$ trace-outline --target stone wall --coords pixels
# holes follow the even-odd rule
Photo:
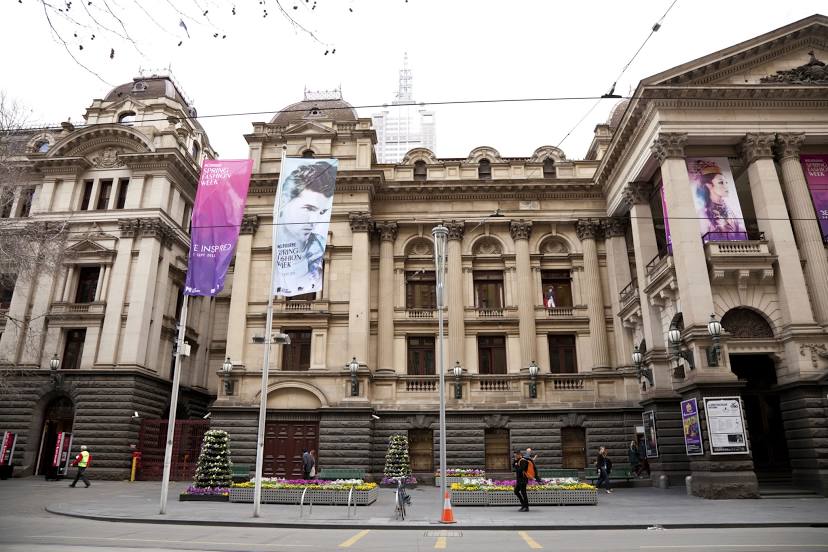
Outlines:
[[[828,385],[800,385],[782,392],[780,403],[787,442],[789,458],[792,470],[793,482],[804,487],[812,488],[828,496],[828,409],[825,405],[828,392]]]

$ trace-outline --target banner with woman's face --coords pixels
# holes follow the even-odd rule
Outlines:
[[[748,239],[743,216],[732,173],[727,157],[714,157],[712,158],[686,158],[688,175],[694,191],[695,205],[700,227],[700,232],[706,241],[728,241]]]
[[[332,207],[338,160],[330,159],[286,158],[280,174],[279,187],[279,196],[274,206],[273,252],[275,259],[274,295],[291,296],[316,292],[322,289],[323,259]]]

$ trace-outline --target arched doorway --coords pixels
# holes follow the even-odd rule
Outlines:
[[[57,443],[58,435],[63,432],[72,432],[74,417],[74,404],[67,396],[59,396],[48,403],[45,408],[44,419],[42,427],[39,451],[35,475],[43,475],[52,469],[51,462],[53,458],[53,452]]]

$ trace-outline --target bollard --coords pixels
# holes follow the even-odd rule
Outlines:
[[[688,496],[692,496],[692,476],[689,475],[685,477],[686,492]]]
[[[663,489],[665,489],[669,488],[669,481],[666,475],[660,475],[658,479],[658,488]]]

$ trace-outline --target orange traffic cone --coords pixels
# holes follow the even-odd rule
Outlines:
[[[444,499],[444,505],[442,515],[440,522],[448,524],[452,523],[456,523],[454,518],[449,496],[449,491],[446,491]]]

